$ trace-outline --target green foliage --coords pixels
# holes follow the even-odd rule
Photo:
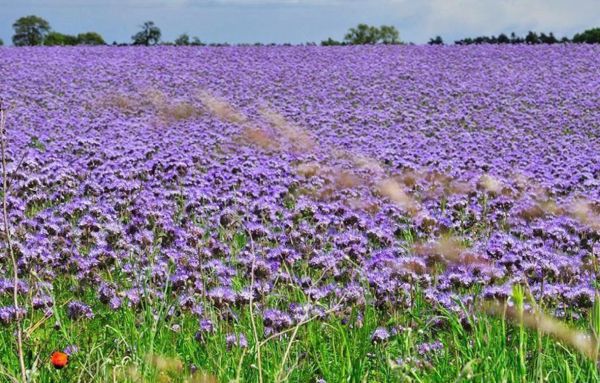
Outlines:
[[[99,34],[95,32],[86,32],[84,33],[80,33],[77,35],[78,45],[105,45],[106,43],[102,36]]]
[[[400,44],[400,39],[398,30],[393,26],[383,25],[379,28],[378,37],[378,41],[384,44]]]
[[[600,44],[600,28],[594,28],[585,31],[581,33],[575,34],[572,40],[575,43],[599,44]]]
[[[43,45],[50,46],[73,46],[78,44],[78,40],[77,36],[69,35],[60,33],[58,32],[52,31],[48,33],[43,42]]]
[[[430,45],[444,45],[444,42],[441,36],[440,37],[439,35],[434,38],[431,38],[428,43]]]
[[[383,25],[379,28],[362,23],[350,29],[345,36],[344,41],[346,44],[353,45],[361,45],[382,43],[385,44],[400,44],[401,42],[399,37],[399,33],[395,27],[390,25]],[[322,42],[321,45],[327,46],[328,45],[341,45],[340,43],[330,38]]]
[[[598,291],[596,291],[593,306],[590,314],[589,321],[589,326],[594,338],[595,344],[595,354],[597,359],[600,348],[600,295]]]
[[[513,286],[512,299],[514,303],[517,313],[518,318],[519,336],[518,355],[519,353],[519,364],[521,375],[526,375],[527,373],[526,354],[525,350],[526,344],[526,337],[525,328],[523,324],[524,306],[525,292],[522,286],[518,284]]]
[[[143,45],[147,46],[151,45],[155,45],[159,43],[161,36],[161,32],[160,28],[155,25],[153,21],[147,21],[141,26],[142,30],[132,36],[133,44],[136,45]]]
[[[49,23],[45,20],[37,16],[32,15],[19,18],[13,25],[15,33],[12,39],[15,46],[33,46],[37,45],[56,46],[91,45],[104,45],[105,42],[101,35],[95,32],[91,32],[79,33],[77,36],[66,34],[51,30]]]
[[[356,26],[358,27],[351,28],[345,36],[345,41],[349,44],[354,45],[375,44],[379,41],[380,35],[379,29],[373,26],[361,23]]]
[[[509,44],[511,41],[509,37],[506,34],[502,33],[498,36],[497,40],[498,44]]]
[[[185,46],[190,45],[190,38],[188,34],[184,33],[177,37],[174,42],[176,46]]]
[[[598,371],[593,362],[578,355],[559,342],[502,319],[468,311],[454,312],[430,305],[417,293],[413,306],[404,310],[390,312],[367,305],[344,316],[329,315],[324,321],[310,321],[299,327],[294,338],[290,332],[266,342],[260,311],[254,313],[261,350],[262,371],[265,382],[275,381],[280,372],[291,382],[314,382],[320,377],[329,382],[530,382],[541,376],[548,382],[599,381]],[[144,297],[138,305],[113,311],[99,301],[94,287],[71,278],[57,278],[50,290],[54,303],[51,320],[44,316],[43,310],[33,310],[24,319],[24,327],[30,330],[26,342],[26,365],[31,368],[32,381],[43,383],[48,382],[162,381],[182,382],[189,377],[191,366],[212,375],[220,381],[258,382],[257,346],[252,330],[252,319],[248,306],[231,308],[235,315],[231,322],[220,320],[218,311],[206,304],[203,316],[212,319],[215,324],[215,333],[205,333],[200,340],[194,336],[199,329],[197,316],[179,307],[177,295],[169,285],[165,287],[163,300]],[[12,327],[0,327],[0,350],[1,382],[19,373]],[[66,304],[74,299],[91,305],[95,316],[87,320],[69,320],[66,314]],[[56,350],[64,350],[67,345],[76,345],[79,351],[71,356],[66,368],[56,371],[49,363],[49,355]],[[273,296],[265,303],[270,306],[295,300],[306,301],[300,291],[290,290],[283,296]],[[398,333],[382,343],[372,343],[371,336],[376,327],[397,328]],[[248,348],[226,347],[225,338],[227,333],[244,334],[248,340]],[[443,344],[443,349],[424,355],[419,353],[418,345],[438,340]],[[522,307],[525,297],[523,287],[516,287],[512,297],[517,308]],[[178,365],[173,371],[164,371],[149,356],[166,358],[163,365]],[[236,236],[231,245],[239,250],[245,246],[247,239],[241,234]],[[0,305],[8,304],[10,297],[0,296]],[[110,278],[127,278],[125,274],[113,273]],[[289,345],[289,358],[283,358]]]
[[[559,42],[559,41],[554,35],[551,31],[547,36],[545,33],[541,33],[540,38],[541,43],[544,44],[555,44]]]
[[[45,144],[36,136],[32,136],[28,145],[28,147],[35,149],[42,152],[46,150]]]
[[[326,40],[324,40],[321,42],[321,46],[335,46],[344,45],[344,43],[338,41],[331,38],[331,37]]]
[[[199,38],[194,36],[194,37],[190,39],[190,36],[186,33],[179,35],[178,38],[174,41],[174,45],[179,46],[201,46],[205,45]]]
[[[13,44],[16,46],[33,46],[42,45],[46,36],[50,31],[50,26],[48,22],[42,18],[34,15],[20,17],[13,25],[13,28],[15,32],[12,38]]]
[[[528,44],[554,44],[559,42],[555,37],[552,32],[548,35],[547,36],[544,32],[539,35],[533,31],[529,31],[525,38],[525,42]]]
[[[540,42],[537,33],[533,32],[534,31],[529,31],[525,38],[525,42],[528,44],[537,44]]]
[[[0,46],[3,46],[4,45],[4,41],[0,38]]]
[[[190,45],[195,46],[204,46],[205,44],[197,37],[193,37],[191,42]]]
[[[44,41],[44,45],[50,46],[61,45],[69,46],[80,45],[105,45],[105,42],[101,35],[95,32],[91,32],[81,33],[76,36],[64,34],[58,32],[52,31],[46,37]]]
[[[530,30],[524,38],[517,36],[513,31],[510,35],[510,37],[503,33],[497,36],[481,36],[473,38],[466,38],[455,41],[455,44],[460,45],[483,44],[523,44],[525,43],[534,45],[537,44],[552,44],[569,42],[568,38],[564,37],[560,40],[551,32],[547,34],[543,32],[539,34]]]

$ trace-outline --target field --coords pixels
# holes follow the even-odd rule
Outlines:
[[[600,302],[596,297],[600,248],[600,46],[568,45],[421,47],[417,46],[154,48],[0,48],[0,94],[5,106],[4,238],[0,255],[0,382],[20,380],[19,342],[29,380],[37,382],[496,382],[588,382],[600,380],[597,368]],[[49,355],[62,350],[70,357],[64,369],[54,368]]]

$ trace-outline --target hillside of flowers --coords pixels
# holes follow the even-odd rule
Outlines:
[[[586,316],[594,301],[600,240],[600,53],[598,46],[481,46],[469,47],[376,46],[372,47],[78,48],[0,48],[0,96],[7,106],[8,210],[13,246],[18,261],[20,313],[12,306],[12,271],[5,241],[0,256],[0,330],[9,328],[18,317],[90,321],[111,312],[147,310],[148,302],[173,301],[164,316],[193,319],[196,329],[188,341],[200,344],[220,327],[228,347],[252,344],[253,330],[237,326],[246,310],[258,321],[259,338],[274,336],[304,322],[339,320],[354,328],[369,309],[379,316],[368,341],[389,342],[408,325],[393,319],[423,301],[440,312],[451,312],[466,322],[482,300],[508,301],[516,283],[527,287],[533,299],[555,318],[573,321]],[[431,340],[418,346],[424,355],[444,346]],[[430,328],[448,326],[438,317],[431,317]]]

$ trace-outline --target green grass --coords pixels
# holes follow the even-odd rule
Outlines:
[[[74,276],[62,276],[53,280],[52,293],[55,304],[52,317],[46,319],[41,312],[31,311],[23,321],[27,336],[24,344],[26,364],[33,382],[203,382],[189,378],[194,370],[205,372],[220,382],[258,382],[261,374],[264,381],[315,382],[320,379],[330,382],[591,382],[600,380],[596,365],[574,350],[553,339],[496,317],[464,311],[463,319],[457,314],[429,304],[418,292],[409,308],[354,307],[352,312],[344,312],[344,318],[332,315],[323,320],[313,320],[272,339],[265,338],[259,306],[286,309],[288,302],[307,302],[311,301],[298,286],[278,283],[273,293],[253,307],[232,308],[237,318],[227,321],[219,318],[219,312],[208,303],[204,315],[212,318],[217,330],[200,341],[194,336],[199,329],[199,318],[186,310],[169,316],[170,309],[178,307],[176,296],[169,285],[164,288],[165,299],[142,299],[140,305],[113,311],[98,300],[95,286],[82,285]],[[0,326],[0,382],[8,382],[20,375],[14,333],[16,328]],[[66,306],[74,299],[91,305],[95,315],[93,319],[73,321],[66,317]],[[232,263],[248,241],[246,234],[224,230],[218,233],[221,240],[230,245]],[[55,370],[49,360],[51,353],[75,344],[79,349],[65,369]],[[115,266],[101,271],[103,280],[114,282],[121,290],[131,285],[131,277]],[[312,280],[321,280],[325,272],[310,267],[305,261],[292,266],[281,264],[290,275],[310,276]],[[165,233],[155,230],[155,242],[148,254],[126,260],[137,270],[143,270],[138,258],[152,262],[156,259]],[[371,341],[372,332],[381,325],[387,328],[398,327],[404,329],[384,343],[376,344]],[[227,348],[225,338],[228,333],[244,334],[248,340],[248,348]],[[419,345],[438,340],[444,345],[443,350],[427,355],[419,355]],[[600,304],[591,319],[593,331],[600,334]],[[410,246],[415,240],[415,234],[409,230],[397,234]],[[232,284],[238,291],[250,283],[236,276]],[[518,304],[526,292],[516,289],[512,300]],[[10,295],[0,296],[0,306],[12,305]],[[581,320],[571,326],[588,330],[588,320]],[[21,305],[31,307],[28,297],[22,297]],[[326,276],[321,283],[335,282],[332,276]],[[141,271],[135,278],[151,280]],[[170,366],[159,368],[156,358]],[[29,212],[33,215],[45,207],[40,206]],[[464,293],[478,295],[476,288]],[[254,324],[258,337],[254,338]]]
[[[278,377],[291,382],[312,382],[322,378],[329,382],[391,382],[404,381],[427,382],[584,382],[599,381],[598,372],[594,363],[551,338],[520,328],[499,318],[478,315],[469,317],[468,326],[455,314],[432,307],[419,297],[411,309],[392,313],[366,306],[360,321],[357,310],[349,314],[350,321],[344,321],[332,315],[324,321],[311,321],[277,338],[264,342],[262,320],[255,310],[257,331],[260,337],[262,374],[265,382],[273,382]],[[237,309],[238,319],[230,322],[217,319],[217,312],[208,313],[215,318],[216,332],[200,342],[194,338],[198,328],[198,318],[190,313],[174,316],[165,315],[176,302],[169,299],[151,302],[146,301],[136,309],[126,308],[113,312],[97,301],[93,287],[80,291],[77,298],[91,305],[95,313],[94,319],[71,321],[65,315],[66,305],[73,295],[74,280],[58,279],[54,284],[56,303],[53,317],[45,321],[41,312],[24,318],[25,329],[38,325],[25,341],[25,357],[34,382],[136,382],[185,382],[192,365],[216,377],[220,383],[238,379],[242,382],[255,382],[259,379],[257,354],[249,308]],[[0,363],[3,382],[19,374],[13,327],[1,327],[0,332]],[[50,353],[75,343],[79,349],[65,369],[55,370],[49,362]],[[406,329],[382,344],[371,343],[371,334],[379,326],[401,326]],[[150,355],[176,359],[182,363],[183,369],[174,368],[170,371],[159,371],[149,359]],[[225,335],[231,332],[246,334],[249,345],[247,349],[226,348]],[[445,345],[441,351],[425,356],[418,355],[417,345],[439,339]],[[297,291],[290,291],[289,301],[298,299]],[[397,365],[398,358],[415,362]],[[440,320],[445,324],[441,327],[432,325]],[[287,297],[279,297],[280,302],[285,302]],[[289,347],[289,356],[283,358]],[[172,330],[176,324],[180,331]]]

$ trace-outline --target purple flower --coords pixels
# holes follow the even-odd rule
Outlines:
[[[78,346],[74,345],[69,345],[64,349],[64,353],[70,356],[71,356],[79,352],[79,350]]]
[[[195,335],[195,339],[200,342],[204,342],[207,335],[211,335],[215,333],[216,329],[214,323],[210,320],[205,318],[200,320],[199,327],[199,331],[197,331]]]
[[[434,353],[443,349],[443,344],[438,340],[435,341],[431,343],[423,343],[418,345],[417,347],[417,351],[419,355],[423,356],[429,354]]]
[[[200,331],[204,332],[211,333],[215,332],[215,328],[213,323],[211,320],[207,319],[204,319],[200,320]]]
[[[27,312],[24,308],[19,307],[19,311],[15,310],[14,306],[5,306],[0,308],[0,324],[4,325],[8,325],[16,320],[25,316]]]
[[[390,338],[390,334],[389,332],[386,328],[382,327],[378,327],[378,328],[374,330],[373,334],[371,335],[371,339],[373,343],[382,343],[386,341]]]
[[[72,301],[67,306],[67,316],[72,320],[86,319],[90,319],[94,317],[94,314],[91,308],[87,305],[81,302],[77,301]]]
[[[229,350],[234,347],[244,348],[248,348],[248,343],[247,339],[245,335],[241,333],[239,334],[230,333],[226,335],[226,341],[227,349]]]
[[[512,282],[528,283],[534,296],[560,315],[584,316],[594,300],[593,257],[599,255],[600,169],[597,146],[599,116],[589,95],[597,93],[598,48],[577,46],[483,46],[435,48],[424,46],[389,47],[384,45],[328,49],[318,47],[268,48],[268,61],[263,48],[232,47],[225,50],[203,49],[203,60],[197,60],[197,51],[160,47],[172,59],[166,67],[154,50],[123,48],[116,55],[110,47],[26,50],[2,48],[2,59],[10,63],[45,62],[43,66],[19,65],[0,76],[0,86],[14,102],[7,121],[10,164],[24,153],[22,165],[11,170],[11,189],[7,199],[19,275],[37,275],[41,281],[76,279],[82,288],[73,288],[75,298],[88,286],[97,287],[97,299],[111,310],[143,310],[142,304],[170,300],[177,302],[167,316],[190,311],[199,318],[212,317],[210,334],[221,325],[231,330],[240,311],[253,300],[262,314],[267,334],[282,331],[310,316],[326,321],[323,307],[341,306],[336,315],[350,326],[367,325],[360,311],[369,304],[382,315],[411,307],[415,290],[422,291],[427,304],[458,312],[462,302],[471,310],[474,298],[510,300]],[[52,314],[52,284],[24,278],[17,284],[18,295],[34,297],[29,308]],[[67,306],[68,317],[87,318],[94,313],[79,301]],[[0,300],[9,303],[13,290],[12,277],[0,275]],[[460,252],[438,246],[449,233],[461,233]],[[197,83],[189,80],[194,73],[213,73],[200,84],[207,93],[197,97]],[[1,323],[13,322],[16,314],[6,307],[0,309]],[[0,264],[6,264],[6,244],[0,243]],[[392,186],[385,196],[377,185],[385,180]],[[286,311],[266,309],[265,303],[290,308]],[[245,76],[259,66],[264,76]],[[384,331],[375,331],[374,341],[383,342]],[[290,290],[304,296],[288,302]],[[146,84],[161,84],[160,89],[145,91]],[[475,298],[467,291],[483,291]],[[267,109],[260,100],[270,100]]]
[[[32,300],[32,307],[37,310],[41,309],[50,308],[54,305],[54,303],[51,297],[47,296],[41,296],[39,297],[34,297]]]
[[[268,309],[263,312],[263,323],[265,327],[265,333],[270,334],[276,333],[288,328],[292,326],[293,322],[290,316],[286,313],[279,310],[273,309]]]
[[[233,305],[236,300],[236,293],[231,288],[225,287],[217,287],[212,289],[207,293],[208,297],[214,304],[217,308],[222,308],[228,305]]]

